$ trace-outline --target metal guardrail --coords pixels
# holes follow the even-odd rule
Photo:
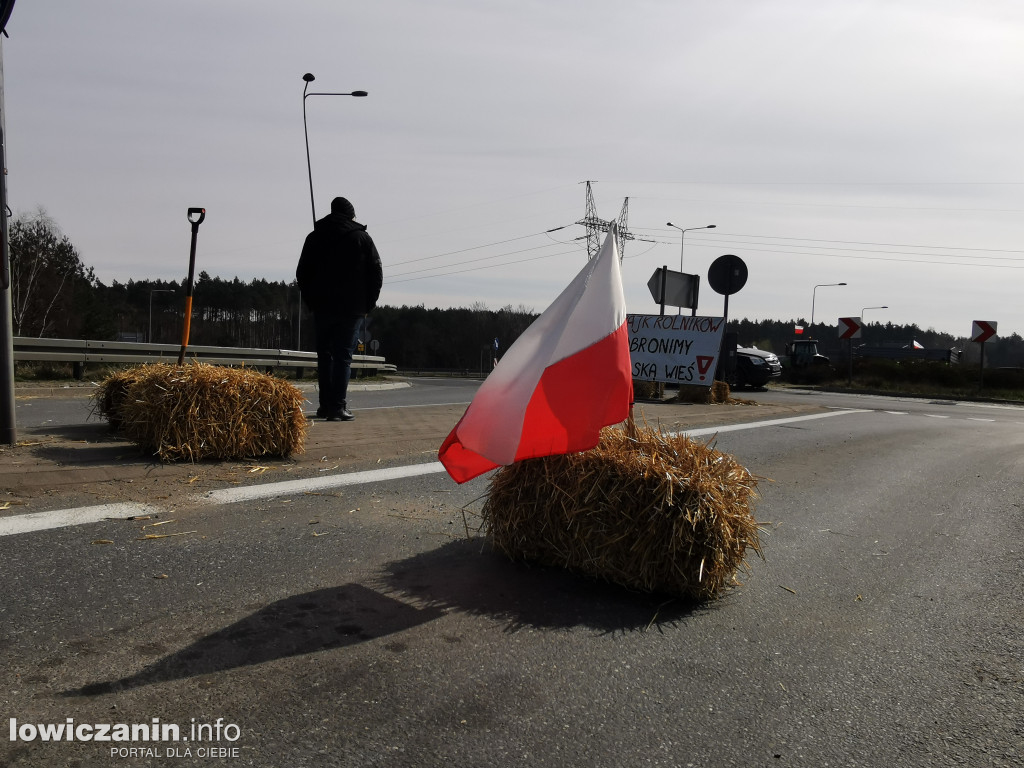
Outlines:
[[[180,345],[125,342],[17,337],[13,337],[14,361],[72,362],[77,377],[83,376],[85,364],[177,362]],[[297,376],[301,377],[303,370],[316,367],[317,357],[315,352],[275,349],[254,349],[204,346],[188,346],[186,354],[187,359],[220,365],[242,365],[266,369],[287,368],[295,370]],[[351,368],[366,371],[393,373],[397,370],[395,365],[387,363],[382,356],[355,354]]]

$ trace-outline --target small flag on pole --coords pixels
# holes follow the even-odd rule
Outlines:
[[[479,389],[465,413],[439,449],[439,459],[456,482],[463,483],[487,471],[525,459],[587,450],[597,445],[601,428],[627,419],[633,398],[625,303],[613,225],[597,257],[590,260],[552,305],[517,339]]]

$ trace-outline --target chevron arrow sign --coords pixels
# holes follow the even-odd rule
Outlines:
[[[971,337],[971,341],[978,342],[984,342],[996,335],[997,321],[973,321]]]
[[[839,318],[839,339],[849,339],[860,338],[862,326],[860,317],[853,317],[849,318]]]

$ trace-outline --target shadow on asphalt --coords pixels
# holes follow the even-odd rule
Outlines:
[[[112,440],[125,440],[112,430],[107,423],[88,423],[88,424],[46,425],[24,427],[22,431],[35,436],[51,436],[78,441],[87,441],[108,442]]]
[[[66,697],[95,696],[167,681],[194,677],[275,660],[348,646],[390,635],[432,621],[453,610],[505,622],[507,633],[523,629],[564,630],[582,628],[603,633],[660,630],[697,613],[713,609],[714,604],[690,603],[677,598],[635,592],[554,569],[515,563],[492,551],[483,538],[455,540],[437,549],[387,564],[378,590],[355,583],[313,591],[278,601],[128,676],[117,680],[93,683],[64,693]]]
[[[698,612],[713,609],[714,603],[697,603],[670,596],[635,592],[614,585],[575,575],[560,569],[513,562],[493,550],[483,537],[453,541],[432,551],[418,554],[407,559],[387,564],[384,588],[392,593],[417,600],[427,607],[485,616],[507,623],[506,631],[512,632],[527,628],[557,630],[580,628],[606,633],[653,630],[674,624]]]
[[[94,696],[177,679],[188,678],[289,657],[352,645],[405,630],[440,617],[444,611],[433,607],[417,608],[358,584],[348,584],[338,587],[322,589],[281,600],[146,667],[134,675],[117,680],[90,684],[79,689],[64,692],[64,696]]]

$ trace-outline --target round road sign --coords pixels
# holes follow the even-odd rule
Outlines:
[[[711,264],[708,274],[708,280],[711,287],[717,293],[728,296],[736,293],[745,285],[748,275],[748,270],[743,260],[734,255],[729,254],[721,256]]]

